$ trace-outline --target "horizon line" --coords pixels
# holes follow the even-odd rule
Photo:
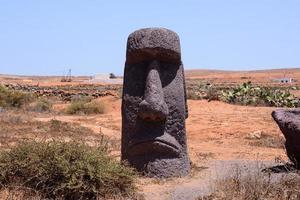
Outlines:
[[[200,70],[205,71],[209,71],[228,72],[254,72],[265,71],[284,70],[300,70],[300,66],[296,66],[298,67],[291,67],[273,68],[260,69],[242,70],[234,70],[220,69],[214,68],[216,69],[200,68],[186,69],[183,71],[195,71]],[[11,76],[30,77],[60,77],[65,76],[64,74],[60,75],[56,74],[42,74],[44,75],[38,74],[2,74],[0,71],[0,76]],[[80,74],[74,74],[71,76],[77,77],[81,77],[79,76],[85,77],[92,76],[100,74],[108,74],[110,73],[105,73],[97,72],[99,73],[94,73],[90,75]]]

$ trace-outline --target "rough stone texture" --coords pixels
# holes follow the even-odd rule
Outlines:
[[[187,111],[185,83],[183,66],[181,60],[179,39],[176,33],[166,29],[158,28],[140,29],[131,34],[128,38],[126,60],[124,74],[124,80],[122,102],[122,145],[121,150],[122,160],[126,160],[134,167],[141,171],[146,175],[152,177],[175,177],[184,176],[188,174],[190,170],[190,163],[187,150],[185,124],[185,120],[188,116]]]
[[[146,29],[141,29],[130,34],[128,38],[127,42],[126,63],[132,63],[141,62],[146,59],[151,60],[156,59],[163,60],[168,62],[173,61],[177,62],[181,60],[180,43],[178,35],[174,32],[167,29],[161,28],[144,28]]]
[[[272,112],[272,116],[278,125],[280,129],[284,135],[286,140],[285,145],[286,150],[289,158],[296,166],[299,170],[300,166],[300,109],[279,109],[277,110]]]

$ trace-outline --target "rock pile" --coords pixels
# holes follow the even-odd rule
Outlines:
[[[119,94],[121,90],[121,86],[103,86],[87,85],[65,86],[55,86],[51,87],[45,86],[27,85],[13,84],[5,84],[6,87],[10,89],[28,92],[35,94],[38,96],[45,96],[43,97],[51,96],[55,96],[59,97],[63,100],[65,101],[69,101],[75,96],[90,96],[94,98],[108,96],[119,96]]]

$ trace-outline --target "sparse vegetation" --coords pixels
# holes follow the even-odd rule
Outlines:
[[[190,99],[197,100],[206,99],[210,101],[213,100],[219,100],[219,93],[217,88],[213,85],[209,83],[205,83],[201,82],[192,87],[188,87],[187,92],[187,98]]]
[[[249,142],[249,145],[254,146],[262,147],[275,148],[280,148],[284,149],[284,138],[280,137],[281,136],[276,136],[264,134],[262,134],[260,138],[251,139]]]
[[[13,87],[8,86],[0,88],[0,171],[0,183],[2,191],[17,192],[28,192],[37,199],[52,198],[59,198],[63,199],[70,198],[95,198],[106,199],[121,195],[130,195],[134,190],[133,185],[122,178],[118,182],[118,175],[111,176],[105,172],[106,177],[114,179],[105,183],[105,187],[112,183],[113,188],[101,188],[97,190],[91,185],[97,185],[96,179],[100,176],[85,179],[87,174],[95,173],[101,169],[85,168],[80,163],[93,162],[88,167],[94,167],[93,158],[98,155],[82,156],[79,150],[88,148],[87,152],[95,152],[99,143],[106,155],[111,150],[110,154],[118,157],[120,152],[120,137],[121,125],[120,118],[115,118],[115,112],[119,112],[119,100],[113,103],[114,108],[108,115],[87,117],[81,116],[65,116],[65,114],[84,114],[103,113],[108,105],[103,104],[100,99],[105,96],[122,97],[122,86],[77,85],[49,86],[38,85],[22,86],[17,84]],[[187,125],[194,136],[189,139],[197,141],[190,143],[192,156],[196,160],[192,164],[192,176],[203,176],[197,173],[204,169],[203,162],[219,159],[227,159],[226,150],[233,145],[225,146],[232,137],[227,137],[227,133],[234,134],[241,139],[236,147],[236,155],[232,155],[232,159],[240,158],[247,154],[246,159],[253,159],[258,151],[266,159],[274,155],[281,154],[282,150],[268,148],[283,148],[283,138],[278,136],[279,130],[273,132],[274,128],[265,125],[270,122],[254,124],[258,130],[264,130],[259,137],[250,139],[246,137],[248,130],[246,126],[252,122],[269,119],[269,109],[261,108],[248,108],[237,106],[225,106],[219,103],[191,102],[190,108],[190,120]],[[231,86],[236,83],[221,83],[211,84],[203,79],[202,83],[187,86],[187,95],[189,99],[199,99],[224,101],[232,104],[262,106],[275,106],[298,107],[298,99],[288,91],[298,95],[299,86],[292,87],[288,85],[257,86],[249,82],[238,86]],[[247,177],[237,175],[217,182],[216,190],[212,195],[204,198],[211,199],[271,199],[276,196],[275,200],[280,198],[285,199],[279,192],[285,192],[292,200],[294,194],[298,194],[294,186],[299,188],[300,177],[285,177],[277,181],[268,183],[268,174],[263,174],[264,180],[258,179],[250,173]],[[36,144],[50,146],[60,152],[54,164],[50,162],[51,154],[44,153],[26,154],[30,159],[25,160],[32,164],[32,168],[25,163],[18,160],[21,156],[25,159],[25,153],[11,154],[15,148],[28,144],[32,145],[25,148],[37,151],[43,147],[32,147]],[[48,187],[44,186],[53,180],[56,174],[52,171],[46,175],[45,169],[47,164],[55,167],[61,160],[69,171],[59,172],[63,180],[59,183],[52,184]],[[202,145],[201,141],[205,142],[211,140],[222,147],[221,149],[208,147],[209,152],[201,152],[197,145]],[[4,153],[12,156],[11,160],[6,161],[12,165],[3,165],[2,160]],[[52,101],[55,105],[55,112],[40,114],[26,111],[43,112],[50,112],[52,107]],[[207,132],[207,136],[198,137],[197,133],[198,129],[203,128],[203,132]],[[75,144],[70,150],[62,149],[63,144]],[[68,179],[64,178],[72,172],[80,175]],[[34,142],[24,142],[14,147],[18,142],[34,138]],[[21,164],[14,168],[15,172],[9,170],[20,161]],[[202,127],[197,126],[199,120],[206,124]],[[104,97],[103,101],[111,100],[115,101],[117,99]],[[250,149],[250,151],[238,151],[241,147]],[[50,158],[43,163],[42,158],[48,155]],[[193,109],[196,107],[205,107],[209,105],[208,109]],[[131,186],[127,189],[123,190],[127,182]],[[42,170],[33,168],[42,166],[46,166]],[[4,181],[4,172],[7,176],[9,181]],[[215,107],[222,112],[212,112]],[[219,108],[217,106],[224,106],[224,111]],[[131,177],[133,181],[136,175],[135,173]],[[73,159],[76,164],[72,169]],[[109,157],[112,162],[115,158]],[[245,118],[249,112],[249,118]],[[71,141],[83,141],[79,143]],[[42,181],[39,185],[36,181]],[[74,152],[75,148],[80,149]],[[21,169],[26,171],[21,173]],[[220,113],[221,117],[216,116]],[[2,194],[0,189],[0,198]]]
[[[49,142],[39,142],[29,141],[21,143],[10,150],[0,152],[0,177],[1,187],[22,187],[29,188],[38,193],[45,198],[82,199],[96,199],[97,197],[110,198],[123,195],[127,196],[133,194],[135,190],[134,185],[134,179],[136,174],[131,168],[121,165],[108,155],[107,147],[100,143],[97,148],[90,147],[82,143],[74,142],[67,142],[69,143],[55,141]]]
[[[102,134],[95,134],[91,129],[81,126],[77,123],[70,123],[64,122],[54,119],[47,122],[36,121],[26,115],[15,114],[10,112],[5,113],[0,113],[0,149],[8,149],[16,143],[21,140],[33,138],[36,140],[52,140],[54,137],[56,140],[65,141],[75,140],[78,141],[84,141],[90,145],[94,146],[102,140]],[[107,136],[105,139],[109,142],[109,149],[115,149],[120,142],[115,139],[111,141]]]
[[[105,111],[105,106],[102,102],[98,101],[91,101],[91,99],[87,98],[80,98],[82,99],[77,99],[72,101],[70,105],[66,108],[66,113],[69,114],[103,114]]]
[[[261,86],[255,86],[250,82],[246,82],[242,84],[237,86],[225,87],[215,86],[211,84],[207,83],[200,83],[193,86],[187,87],[187,98],[197,100],[201,99],[214,100],[218,100],[223,101],[229,103],[243,105],[263,106],[284,107],[298,107],[299,103],[299,99],[289,92],[289,89]]]
[[[289,92],[289,90],[285,90],[273,88],[255,86],[250,82],[246,82],[248,83],[243,83],[243,84],[233,88],[226,90],[222,91],[222,95],[220,99],[226,102],[231,103],[245,105],[262,105],[278,107],[297,107],[299,103],[299,99],[297,99],[294,95]]]
[[[261,168],[254,169],[254,171],[242,172],[241,168],[237,167],[233,169],[231,176],[216,181],[213,190],[215,191],[211,195],[204,197],[199,197],[198,200],[230,200],[234,199],[239,200],[297,200],[300,198],[300,175],[294,173],[282,174],[277,174],[265,173],[261,172]]]
[[[52,107],[52,103],[48,100],[44,98],[39,98],[38,100],[34,102],[30,105],[29,104],[28,109],[29,111],[40,112],[47,112],[51,111]]]
[[[0,85],[0,107],[16,107],[18,108],[25,104],[30,102],[33,100],[33,96],[32,94],[14,90],[9,89],[4,86]]]

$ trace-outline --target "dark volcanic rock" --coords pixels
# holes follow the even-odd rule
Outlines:
[[[286,140],[285,145],[288,157],[296,166],[298,168],[300,168],[300,109],[279,109],[277,110],[272,112],[272,116],[277,123],[280,129],[284,135]]]
[[[187,111],[185,82],[183,66],[181,60],[179,37],[176,33],[167,29],[159,28],[149,28],[136,31],[128,37],[126,59],[124,74],[124,82],[122,100],[122,146],[121,150],[122,160],[126,160],[134,167],[148,176],[166,177],[186,176],[190,170],[190,164],[187,150],[185,124],[185,120],[188,116]]]
[[[180,43],[178,35],[174,32],[167,29],[161,28],[147,28],[136,31],[129,35],[127,42],[126,63],[142,62],[146,59],[153,59],[164,60],[168,62],[172,61],[177,62],[181,60]]]

